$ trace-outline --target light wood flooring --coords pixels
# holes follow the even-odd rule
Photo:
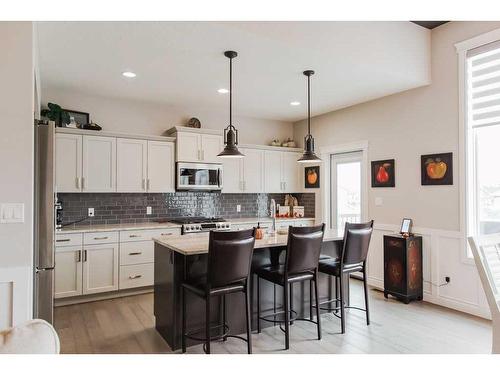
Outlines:
[[[284,352],[284,336],[279,327],[266,328],[261,334],[253,334],[253,343],[254,353],[455,353],[490,353],[491,343],[491,325],[489,321],[423,302],[412,302],[408,306],[393,299],[385,300],[381,292],[370,291],[371,311],[371,325],[366,327],[364,312],[355,310],[348,311],[347,316],[346,334],[340,335],[340,320],[330,314],[322,314],[322,325],[323,337],[321,341],[316,340],[316,326],[306,322],[296,322],[291,328],[291,349]],[[60,337],[62,353],[171,353],[171,350],[154,328],[153,311],[153,294],[140,295],[55,308],[55,327]],[[212,353],[246,353],[246,343],[240,340],[230,338],[224,343],[212,343]],[[353,280],[351,287],[353,305],[363,306],[361,283]],[[188,353],[203,353],[202,345],[188,348]]]

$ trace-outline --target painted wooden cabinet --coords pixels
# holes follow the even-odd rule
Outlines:
[[[174,153],[174,145],[172,142],[148,141],[147,162],[147,182],[146,187],[148,192],[155,192],[159,193],[175,191],[175,179],[174,172],[175,168]]]
[[[139,139],[117,138],[116,143],[116,166],[116,183],[118,192],[146,192],[148,153],[148,141]]]
[[[60,298],[77,296],[82,295],[82,246],[66,246],[62,247],[56,247],[55,254],[55,274],[54,278],[55,290],[54,294],[55,298]]]
[[[81,192],[82,164],[82,135],[57,133],[55,141],[55,157],[56,179],[56,192]]]
[[[265,174],[264,178],[265,184],[265,193],[291,193],[300,191],[299,180],[299,166],[296,160],[300,157],[297,152],[277,151],[265,151],[264,158],[264,168]]]
[[[99,136],[83,136],[82,159],[82,192],[116,192],[116,138]]]
[[[283,187],[283,192],[291,193],[296,192],[300,190],[299,183],[299,163],[296,161],[301,157],[297,153],[291,152],[283,152],[281,156],[281,176]]]
[[[240,158],[222,158],[223,172],[223,186],[222,193],[242,193],[242,162]]]
[[[246,156],[243,158],[222,158],[223,168],[223,183],[223,193],[260,193],[264,192],[264,150],[246,148],[242,148],[240,150]]]
[[[119,251],[117,242],[108,244],[92,245],[84,245],[83,258],[83,294],[92,294],[118,290]]]
[[[190,128],[174,127],[167,131],[167,133],[176,137],[176,161],[189,162],[220,163],[223,161],[216,156],[223,150],[223,137],[219,131],[194,129]]]

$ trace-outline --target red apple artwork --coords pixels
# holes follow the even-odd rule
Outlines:
[[[395,163],[394,158],[389,160],[372,161],[372,187],[395,187],[395,182],[394,167]]]

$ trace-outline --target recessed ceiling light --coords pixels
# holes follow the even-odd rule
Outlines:
[[[125,71],[127,72],[123,72],[122,75],[128,78],[132,78],[136,77],[136,74],[135,73],[130,71]]]
[[[290,105],[293,106],[297,106],[301,104],[301,103],[297,101],[294,101],[290,102]]]
[[[219,91],[217,92],[221,94],[225,94],[229,93],[229,90],[224,88],[221,88],[216,91]]]

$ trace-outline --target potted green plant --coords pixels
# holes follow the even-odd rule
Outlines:
[[[41,111],[41,115],[49,119],[50,120],[55,122],[56,126],[61,127],[64,125],[62,124],[68,124],[70,121],[70,117],[67,111],[65,111],[57,104],[52,103],[48,103],[48,109],[42,109]]]

